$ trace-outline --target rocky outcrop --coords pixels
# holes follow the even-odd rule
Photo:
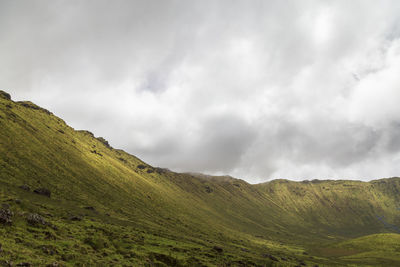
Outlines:
[[[43,217],[38,214],[34,213],[32,213],[28,215],[26,219],[29,224],[34,226],[43,225],[47,225],[47,223]]]
[[[12,218],[14,215],[12,211],[8,208],[4,208],[0,209],[0,223],[3,224],[12,224]]]
[[[33,191],[33,192],[37,194],[45,196],[50,198],[51,194],[51,191],[49,189],[45,188],[38,188]]]
[[[11,98],[10,94],[9,94],[4,91],[0,90],[0,98],[5,98],[3,99],[11,100]]]

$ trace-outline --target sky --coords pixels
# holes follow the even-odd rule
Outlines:
[[[85,129],[107,139],[113,147],[122,149],[155,166],[165,167],[175,171],[235,176],[254,184],[279,178],[295,180],[312,179],[350,179],[367,180],[400,175],[400,1],[372,1],[364,0],[342,1],[267,1],[202,0],[154,1],[51,0],[31,1],[0,0],[0,88],[10,93],[14,100],[29,100],[51,111],[76,129]]]

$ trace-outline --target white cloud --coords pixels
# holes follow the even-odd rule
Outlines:
[[[17,99],[29,99],[55,112],[74,127],[89,130],[108,139],[110,143],[142,158],[152,164],[183,171],[197,171],[209,173],[226,173],[257,182],[272,178],[351,178],[368,179],[399,174],[400,143],[396,138],[400,132],[399,91],[399,70],[400,4],[396,1],[301,1],[201,1],[197,2],[173,1],[154,2],[150,1],[92,1],[78,2],[64,1],[30,2],[1,1],[0,10],[0,85]]]

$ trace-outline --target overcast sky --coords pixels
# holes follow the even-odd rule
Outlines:
[[[400,1],[281,1],[165,1],[62,1],[52,0],[30,1],[0,0],[0,88],[11,93],[14,100],[30,100],[50,110],[76,129],[86,129],[106,138],[112,146],[123,149],[155,166],[166,167],[176,171],[192,171],[213,174],[228,174],[254,183],[276,178],[300,179],[357,179],[366,180],[383,177],[400,176]]]

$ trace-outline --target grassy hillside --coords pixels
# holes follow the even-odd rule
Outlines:
[[[30,102],[13,102],[7,93],[0,91],[0,202],[5,205],[0,211],[0,218],[9,216],[12,221],[0,223],[0,264],[29,262],[34,265],[43,265],[56,263],[63,265],[83,265],[204,266],[294,266],[303,264],[325,266],[342,266],[348,264],[376,264],[389,260],[400,264],[397,250],[388,254],[370,251],[368,246],[357,247],[357,253],[370,253],[371,257],[365,261],[337,254],[325,254],[318,249],[322,247],[336,246],[354,238],[377,233],[396,232],[396,226],[400,226],[400,178],[383,179],[369,182],[351,181],[311,181],[297,182],[278,180],[256,185],[249,184],[242,180],[226,176],[222,177],[177,173],[151,166],[123,151],[110,147],[106,140],[87,131],[76,131],[50,112]],[[35,193],[40,188],[50,190],[50,197]],[[373,243],[375,239],[366,239],[365,243]],[[13,216],[5,214],[12,211]]]

